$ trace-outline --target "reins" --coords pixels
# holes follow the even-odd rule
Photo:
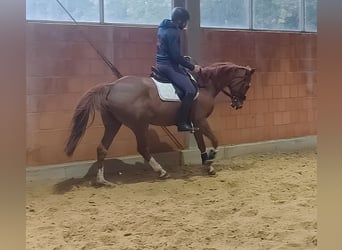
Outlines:
[[[230,97],[231,98],[233,98],[233,96],[228,92],[224,89],[220,90],[226,95]]]
[[[113,73],[118,79],[123,77],[123,76],[117,68],[110,62],[108,58],[103,55],[93,44],[88,38],[81,28],[80,30],[83,37],[91,46],[103,60]],[[162,128],[164,131],[180,150],[183,150],[184,148],[183,146],[177,139],[169,130],[167,127],[163,126],[162,127]],[[75,20],[71,14],[62,4],[59,0],[56,0],[57,2],[61,7],[68,15],[71,18],[78,28],[79,28],[79,23]]]

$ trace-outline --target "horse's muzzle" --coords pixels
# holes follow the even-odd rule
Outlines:
[[[231,107],[234,108],[236,110],[243,108],[242,107],[242,105],[234,105],[232,102]]]
[[[238,101],[239,100],[235,100],[233,101],[232,101],[230,105],[231,105],[232,108],[236,110],[241,109],[243,105],[242,102]]]
[[[245,100],[245,97],[242,98],[238,98],[238,97],[234,95],[234,96],[231,97],[231,104],[230,104],[232,108],[234,108],[236,110],[242,108],[244,100]]]

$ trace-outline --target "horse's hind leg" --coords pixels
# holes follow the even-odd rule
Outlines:
[[[170,176],[168,174],[161,166],[151,155],[149,151],[147,133],[148,135],[148,125],[146,126],[141,125],[139,128],[132,129],[136,137],[137,145],[137,150],[149,164],[155,172],[159,172],[160,174],[159,178],[166,178]]]
[[[101,142],[97,148],[97,163],[98,165],[97,176],[96,180],[98,184],[100,184],[112,186],[113,184],[104,179],[104,161],[107,154],[109,148],[115,136],[118,132],[122,124],[122,123],[118,121],[115,117],[108,112],[102,112],[101,115],[103,122],[105,130],[103,137],[101,141]]]

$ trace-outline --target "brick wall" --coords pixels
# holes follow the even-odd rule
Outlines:
[[[205,64],[220,61],[232,61],[241,65],[249,65],[257,69],[252,82],[252,86],[247,95],[247,99],[242,110],[235,111],[229,107],[227,98],[223,94],[218,98],[214,113],[208,120],[213,126],[214,130],[220,140],[220,145],[234,144],[266,140],[296,137],[316,134],[317,130],[316,124],[317,118],[316,77],[316,34],[309,34],[274,32],[261,32],[221,31],[208,29],[203,31],[202,56]]]
[[[89,128],[72,158],[66,157],[63,152],[64,144],[69,132],[71,117],[75,106],[81,95],[92,86],[102,82],[110,82],[116,80],[112,73],[82,36],[80,29],[104,55],[113,62],[124,75],[148,75],[153,64],[156,43],[155,28],[99,26],[94,25],[77,27],[73,25],[28,23],[26,48],[27,52],[27,165],[32,166],[95,159],[97,146],[101,139],[103,130],[99,115],[93,125]],[[209,120],[222,145],[316,134],[316,99],[315,95],[316,77],[316,34],[310,34],[226,31],[204,30],[202,34],[202,52],[203,64],[221,61],[232,61],[238,64],[254,66],[257,70],[243,109],[236,112],[230,108],[226,97],[219,95],[214,112]],[[109,157],[137,154],[134,135],[127,127],[122,127],[109,150]],[[150,136],[152,140],[151,147],[152,152],[164,152],[177,149],[160,127],[151,126]],[[168,127],[183,145],[187,142],[185,133],[177,133],[175,127]]]

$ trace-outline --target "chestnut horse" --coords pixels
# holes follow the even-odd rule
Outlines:
[[[80,100],[72,118],[72,130],[65,148],[65,151],[68,156],[72,155],[80,139],[85,133],[90,113],[91,111],[94,121],[95,110],[99,111],[101,115],[105,131],[101,142],[97,148],[97,161],[98,165],[97,178],[97,182],[106,185],[112,184],[104,179],[104,167],[103,163],[108,149],[119,130],[122,124],[131,129],[135,135],[137,143],[137,150],[149,164],[156,173],[157,171],[162,179],[169,175],[151,155],[148,148],[148,129],[149,125],[170,126],[176,124],[177,117],[177,112],[180,106],[180,102],[173,102],[163,101],[159,98],[156,87],[153,80],[149,77],[125,76],[113,82],[95,86],[86,92]],[[193,104],[191,114],[191,121],[198,130],[194,131],[194,135],[202,158],[202,164],[208,167],[208,174],[216,174],[214,169],[209,163],[214,159],[218,145],[218,141],[216,137],[213,133],[207,121],[207,117],[211,114],[214,108],[214,99],[221,91],[230,97],[232,108],[238,109],[242,107],[245,97],[247,91],[250,86],[251,77],[255,70],[249,67],[240,66],[229,62],[224,63],[216,63],[202,68],[201,72],[195,77],[200,88],[198,97]],[[213,149],[207,154],[203,135],[207,137],[211,142]]]

